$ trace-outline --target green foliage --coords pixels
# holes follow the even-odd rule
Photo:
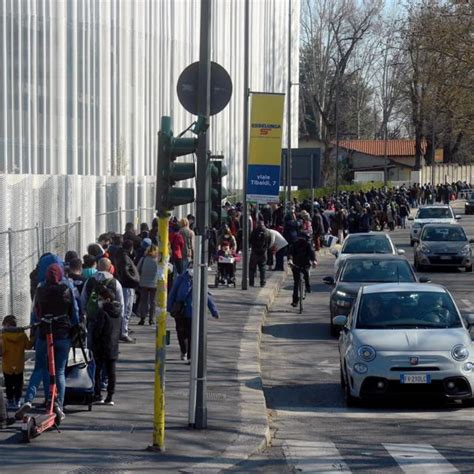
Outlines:
[[[384,186],[384,182],[370,182],[368,183],[358,183],[347,185],[341,185],[338,187],[339,191],[345,191],[347,192],[356,191],[354,192],[361,191],[367,192],[374,188],[378,189]],[[305,199],[311,199],[311,189],[303,189],[292,192],[292,198],[296,198],[300,202]],[[320,198],[324,196],[331,196],[334,192],[334,187],[321,187],[319,188],[315,188],[314,194],[315,198]],[[280,199],[284,201],[284,193],[280,193]],[[387,187],[391,187],[391,183],[387,183]]]

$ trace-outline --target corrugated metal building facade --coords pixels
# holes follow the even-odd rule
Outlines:
[[[180,105],[176,96],[176,82],[182,69],[198,58],[200,4],[197,0],[0,0],[0,173],[16,174],[154,175],[157,135],[161,115],[172,115],[176,132],[186,128],[194,119]],[[226,68],[233,81],[234,93],[229,106],[211,122],[211,147],[213,152],[226,155],[229,166],[228,188],[241,188],[244,0],[214,0],[212,24],[212,59]],[[251,0],[251,90],[285,93],[287,81],[288,0]],[[298,81],[299,41],[299,0],[293,0],[293,81]],[[298,108],[297,87],[293,87],[293,144],[297,143]]]

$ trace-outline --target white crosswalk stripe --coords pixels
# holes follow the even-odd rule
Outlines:
[[[421,474],[425,473],[436,474],[446,474],[460,472],[449,462],[434,448],[430,445],[395,444],[384,444],[385,450],[395,459],[402,470],[408,474]]]
[[[349,473],[351,472],[341,456],[334,443],[326,441],[287,440],[283,446],[283,450],[287,459],[288,463],[294,466],[297,472],[326,473]]]

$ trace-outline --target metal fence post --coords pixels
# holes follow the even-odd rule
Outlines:
[[[44,222],[44,220],[41,225],[42,237],[42,252],[43,254],[46,253],[46,230]]]
[[[78,234],[77,237],[77,243],[79,255],[82,255],[82,220],[80,215],[77,219]]]
[[[40,235],[40,230],[39,225],[37,222],[35,226],[36,241],[38,260],[40,259],[41,253]]]
[[[9,263],[9,274],[10,306],[10,314],[14,314],[14,293],[13,270],[13,263],[12,240],[12,230],[10,227],[8,230],[8,241]]]
[[[70,219],[66,218],[65,227],[66,227],[65,238],[65,254],[69,249],[69,220]]]

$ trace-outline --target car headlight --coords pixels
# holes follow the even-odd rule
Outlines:
[[[426,246],[422,244],[419,248],[419,250],[423,253],[427,254],[431,253],[431,250]]]
[[[461,249],[460,254],[463,255],[469,255],[470,253],[470,245],[466,245]]]
[[[362,360],[366,362],[370,362],[374,360],[376,357],[376,352],[374,348],[370,346],[366,345],[362,346],[358,349],[358,355]]]
[[[466,346],[460,344],[455,346],[454,346],[451,352],[451,354],[454,360],[458,361],[462,361],[466,360],[469,356],[469,352]]]
[[[362,374],[363,374],[367,373],[368,369],[367,365],[366,365],[362,363],[355,363],[354,365],[354,369],[357,373]]]
[[[340,297],[345,298],[350,297],[348,296],[350,295],[345,292],[338,290],[336,291],[336,295]]]

